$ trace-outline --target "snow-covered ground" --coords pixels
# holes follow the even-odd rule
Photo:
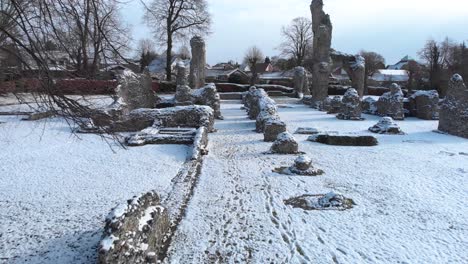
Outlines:
[[[80,135],[81,140],[70,134],[70,129],[64,121],[59,119],[32,122],[20,121],[20,117],[0,116],[0,263],[95,263],[97,245],[102,234],[103,222],[105,217],[112,208],[136,195],[152,190],[157,190],[161,195],[170,190],[171,180],[175,176],[188,155],[189,147],[176,145],[148,146],[133,148],[125,150],[114,145],[112,151],[108,144],[97,135]],[[12,110],[12,106],[0,108],[0,111]]]
[[[188,208],[187,215],[178,228],[166,263],[468,263],[468,212],[466,201],[468,186],[466,179],[468,171],[468,140],[432,132],[437,128],[437,121],[426,121],[412,118],[397,122],[407,135],[375,135],[381,143],[375,147],[344,147],[323,145],[306,141],[307,135],[295,135],[300,143],[300,149],[312,157],[314,166],[325,171],[324,176],[312,177],[294,177],[275,174],[271,169],[292,164],[296,156],[274,155],[264,155],[272,144],[262,142],[263,135],[253,132],[256,123],[247,119],[245,111],[240,110],[241,105],[223,102],[222,109],[225,120],[216,122],[218,132],[210,135],[210,153],[205,159],[199,182]],[[322,130],[368,134],[367,129],[378,121],[378,117],[365,115],[366,121],[344,121],[303,106],[293,104],[293,108],[280,108],[281,119],[287,123],[289,131],[293,132],[299,127],[313,127]],[[339,192],[354,200],[357,205],[348,211],[306,211],[284,205],[285,199],[306,194],[322,194],[330,191]]]

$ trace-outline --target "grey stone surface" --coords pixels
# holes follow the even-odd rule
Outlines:
[[[377,124],[369,128],[369,131],[380,134],[389,134],[400,135],[404,134],[398,125],[394,121],[391,117],[382,117]]]
[[[334,96],[330,101],[327,113],[330,114],[336,114],[341,112],[342,106],[342,98],[339,96]]]
[[[421,119],[430,120],[439,120],[439,93],[435,90],[431,90],[429,91],[418,91],[411,95],[409,99],[410,114]]]
[[[376,104],[377,110],[378,115],[383,116],[387,116],[391,117],[396,120],[404,120],[405,116],[404,103],[404,96],[400,86],[395,83],[390,86],[390,92],[384,93],[379,99]]]
[[[375,137],[371,136],[348,135],[326,134],[320,134],[311,136],[306,140],[316,142],[329,145],[348,146],[373,146],[378,145],[378,141]]]
[[[106,219],[103,237],[98,250],[99,254],[98,261],[99,264],[116,264],[139,263],[148,263],[148,257],[153,261],[157,261],[159,255],[166,235],[170,229],[170,223],[167,210],[161,206],[159,196],[153,191],[139,197],[135,197],[124,204],[115,208]]]
[[[361,104],[362,112],[366,114],[376,115],[377,113],[377,102],[374,98],[370,97],[368,97],[363,100],[362,100]]]
[[[468,90],[464,83],[463,79],[460,75],[456,74],[450,79],[449,86],[446,97],[440,104],[440,109],[439,130],[453,135],[468,138]]]
[[[122,75],[119,76],[118,81],[118,85],[116,89],[116,100],[113,105],[113,107],[118,109],[122,109],[123,114],[128,114],[130,111],[141,108],[154,108],[156,104],[156,97],[152,88],[152,83],[151,76],[146,68],[143,74],[137,74],[129,70],[125,70]]]
[[[280,134],[287,131],[286,124],[282,121],[278,119],[275,118],[271,118],[265,122],[264,129],[264,141],[267,142],[272,142],[276,140],[279,134]]]
[[[194,36],[190,41],[192,53],[192,57],[190,69],[190,87],[196,89],[205,86],[206,68],[206,53],[205,42],[203,38],[198,36]]]
[[[337,116],[338,119],[349,120],[362,120],[361,113],[362,113],[361,108],[360,98],[357,92],[354,88],[349,88],[346,92],[342,99],[340,112]]]
[[[331,71],[331,63],[332,65],[330,54],[333,28],[331,23],[330,16],[323,11],[323,7],[324,5],[322,0],[313,0],[310,7],[312,18],[312,27],[314,35],[313,40],[312,87],[313,104],[323,101],[328,95],[329,76]]]
[[[299,146],[295,138],[289,132],[286,132],[279,134],[277,138],[273,144],[271,148],[271,152],[273,153],[280,154],[294,154],[298,153],[298,148]]]
[[[296,92],[296,96],[301,99],[306,95],[310,94],[307,73],[304,67],[299,66],[294,69],[294,75],[293,79],[295,92]]]

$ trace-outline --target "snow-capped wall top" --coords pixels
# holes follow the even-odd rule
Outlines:
[[[454,74],[451,79],[453,82],[463,82],[463,80],[462,76],[458,74]]]

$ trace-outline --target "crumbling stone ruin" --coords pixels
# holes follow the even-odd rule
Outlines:
[[[179,62],[176,66],[177,73],[176,74],[176,90],[175,97],[176,105],[183,105],[192,104],[192,96],[191,94],[192,90],[188,85],[187,74],[187,70],[184,64]]]
[[[197,89],[205,85],[206,68],[206,55],[205,42],[203,38],[199,36],[195,36],[190,40],[192,55],[190,70],[190,87]]]
[[[286,124],[282,121],[278,119],[273,119],[271,118],[266,121],[264,126],[264,141],[267,142],[271,142],[275,141],[278,135],[282,133],[287,131]]]
[[[268,95],[263,89],[258,89],[255,87],[251,87],[247,93],[243,96],[244,107],[247,111],[250,119],[256,120],[256,132],[264,134],[264,141],[269,142],[275,141],[280,133],[286,132],[286,124],[282,122],[279,116],[278,111],[276,104]]]
[[[416,91],[413,95],[411,95],[409,99],[410,115],[421,119],[430,120],[439,120],[439,95],[436,90],[424,91]]]
[[[142,130],[151,126],[156,127],[191,127],[193,128],[206,127],[210,133],[214,131],[214,117],[213,108],[206,106],[195,106],[182,106],[160,109],[138,109],[134,110],[127,115],[115,114],[115,112],[98,112],[92,119],[92,121],[89,127],[83,128],[83,132],[89,132],[93,133],[100,132],[134,132]],[[96,131],[96,127],[103,127],[106,131]]]
[[[389,134],[400,135],[404,134],[398,125],[394,121],[391,117],[382,117],[377,124],[372,127],[369,128],[369,131],[380,134]]]
[[[306,140],[310,141],[329,145],[346,146],[374,146],[378,145],[378,141],[375,137],[371,136],[359,135],[349,135],[331,134],[325,133],[327,134],[319,134],[311,136]]]
[[[460,75],[456,74],[449,80],[449,85],[446,97],[440,104],[440,113],[439,130],[453,135],[468,138],[468,90],[464,83],[463,79]]]
[[[284,133],[279,134],[276,140],[273,144],[270,151],[275,154],[295,154],[299,153],[299,149],[298,151],[299,146],[296,140],[293,136],[293,135],[288,132],[284,132]]]
[[[351,209],[355,204],[353,200],[345,197],[341,194],[333,192],[322,195],[304,195],[297,197],[292,198],[284,201],[286,205],[290,205],[296,208],[300,208],[306,210],[344,210]]]
[[[156,192],[152,191],[140,197],[135,197],[124,204],[113,209],[106,219],[106,224],[104,230],[104,236],[99,246],[99,252],[98,263],[103,264],[151,263],[157,263],[166,234],[170,229],[170,223],[167,210],[161,206],[159,197]]]
[[[312,159],[309,157],[305,155],[301,155],[294,161],[294,165],[290,167],[283,167],[275,169],[274,172],[285,175],[311,176],[316,176],[320,175],[324,173],[323,171],[319,169],[315,169],[312,165]]]
[[[148,69],[144,69],[146,70],[141,74],[137,74],[129,70],[125,70],[122,75],[119,76],[118,81],[118,85],[116,89],[116,97],[115,101],[111,107],[112,108],[120,110],[125,114],[127,114],[133,110],[141,108],[154,108],[156,104],[156,97],[152,88],[152,80],[150,75]]]
[[[205,105],[209,106],[214,109],[215,119],[223,119],[222,114],[220,108],[220,96],[217,90],[215,85],[211,83],[199,89],[192,90],[187,84],[187,70],[185,66],[180,62],[177,66],[177,74],[176,81],[177,85],[175,97],[175,105]]]
[[[370,97],[368,97],[363,100],[362,100],[361,104],[362,112],[366,114],[377,115],[377,102],[374,98]]]
[[[352,87],[356,89],[360,97],[362,98],[364,94],[365,86],[365,58],[360,55],[354,55],[346,54],[339,52],[334,51],[331,55],[333,60],[342,62],[343,68],[348,74],[350,78],[352,83]]]
[[[342,98],[339,96],[334,96],[330,101],[327,113],[330,114],[336,114],[341,112],[342,106]]]
[[[362,120],[361,115],[361,107],[360,98],[357,92],[354,88],[349,88],[346,92],[341,101],[341,105],[340,112],[337,116],[338,119],[349,120]]]
[[[328,91],[329,77],[331,70],[331,59],[330,54],[333,28],[331,23],[330,16],[323,11],[323,0],[313,0],[310,7],[312,16],[312,27],[314,36],[313,39],[313,49],[312,92],[311,90],[313,103],[312,105],[319,106],[324,99],[328,97]]]
[[[400,86],[395,83],[390,86],[390,91],[382,95],[376,103],[378,115],[383,116],[387,116],[391,117],[396,120],[404,120],[405,116],[404,103],[404,96]]]
[[[305,96],[303,95],[308,95],[310,94],[308,80],[307,73],[304,67],[299,66],[294,69],[294,75],[293,79],[295,92],[296,92],[296,96],[301,99]]]

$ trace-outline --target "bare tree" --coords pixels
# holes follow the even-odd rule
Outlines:
[[[157,40],[166,45],[166,77],[169,82],[172,78],[172,71],[171,67],[172,61],[172,52],[175,40],[186,40],[191,35],[197,35],[202,36],[208,34],[211,24],[211,16],[208,10],[208,5],[206,0],[150,0],[149,4],[145,0],[140,0],[145,7],[146,11],[145,17],[148,21],[148,25],[152,28]]]
[[[141,39],[139,42],[137,49],[137,53],[139,54],[140,64],[140,70],[144,70],[145,67],[149,66],[151,62],[159,56],[156,51],[155,48],[155,44],[152,40],[148,39]]]
[[[262,52],[258,47],[254,46],[251,46],[247,51],[244,58],[244,63],[248,65],[250,69],[252,75],[251,78],[250,85],[254,86],[258,78],[257,68],[257,64],[263,61],[265,57],[264,56]]]
[[[185,45],[181,46],[180,46],[177,53],[181,59],[182,59],[186,60],[191,59],[191,53],[189,48]]]
[[[24,68],[34,74],[34,80],[39,83],[34,98],[37,104],[41,106],[42,110],[47,110],[65,118],[71,124],[86,125],[85,120],[93,115],[94,111],[79,101],[65,95],[56,82],[56,76],[51,69],[53,56],[47,49],[51,46],[50,41],[59,49],[67,53],[73,58],[74,51],[78,52],[81,63],[88,64],[88,58],[95,58],[90,68],[97,67],[98,62],[109,54],[120,54],[123,41],[117,41],[118,19],[116,21],[117,0],[86,0],[82,1],[68,0],[38,0],[32,1],[10,0],[11,7],[14,11],[15,16],[11,27],[0,26],[0,34],[5,35],[5,40],[18,48],[19,58]],[[89,48],[92,52],[88,53]]]
[[[366,66],[365,69],[365,89],[364,93],[367,94],[368,92],[368,81],[377,70],[386,68],[385,67],[385,60],[383,56],[375,52],[366,51],[362,50],[360,53],[361,56],[364,57]]]
[[[313,35],[312,28],[312,23],[310,19],[302,17],[299,17],[292,20],[291,24],[285,27],[283,27],[281,33],[284,39],[284,40],[280,45],[281,55],[290,58],[294,59],[296,66],[303,66],[304,61],[306,57],[312,50]]]
[[[435,40],[430,39],[426,43],[423,49],[419,51],[419,55],[424,62],[426,62],[428,69],[429,77],[431,88],[436,89],[441,93],[441,89],[440,82],[444,59],[444,55],[443,55],[441,46]]]

